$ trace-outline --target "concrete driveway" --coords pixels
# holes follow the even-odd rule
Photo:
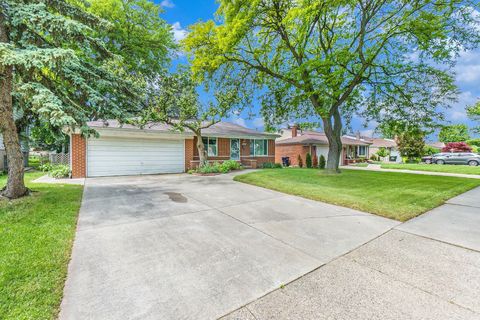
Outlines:
[[[231,175],[211,177],[199,177],[187,175],[98,178],[86,180],[83,202],[59,319],[214,319],[227,314],[263,296],[378,237],[397,225],[395,221],[345,208],[308,200],[232,181]]]

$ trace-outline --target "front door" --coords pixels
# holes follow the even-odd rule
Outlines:
[[[231,139],[230,142],[231,142],[230,149],[230,158],[233,160],[240,160],[240,140],[238,139]]]

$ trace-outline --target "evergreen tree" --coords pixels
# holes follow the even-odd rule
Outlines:
[[[111,30],[112,24],[86,11],[72,2],[61,0],[38,1],[34,0],[3,0],[0,5],[0,131],[3,136],[9,164],[8,180],[3,195],[9,198],[17,198],[27,193],[23,179],[22,156],[16,128],[13,117],[13,109],[21,110],[25,115],[55,128],[80,128],[83,133],[90,133],[84,123],[90,120],[112,118],[122,120],[138,112],[142,101],[142,91],[131,68],[127,68],[121,57],[108,50],[102,38],[106,31]]]
[[[319,168],[321,169],[325,169],[326,163],[325,157],[322,155],[321,154],[319,161]]]
[[[306,161],[306,167],[308,168],[312,168],[312,158],[310,153],[307,153],[305,163]]]

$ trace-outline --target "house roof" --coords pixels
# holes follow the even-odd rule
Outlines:
[[[396,142],[392,139],[376,138],[369,138],[371,139],[366,139],[373,144],[371,144],[372,147],[376,147],[393,148],[397,146]]]
[[[430,146],[432,146],[430,147],[441,149],[445,147],[445,144],[442,142],[430,142],[426,144]]]
[[[282,140],[276,142],[277,145],[306,144],[328,145],[328,140],[324,132],[308,131],[303,131],[301,135],[295,137]],[[363,139],[357,139],[353,137],[345,136],[341,137],[342,144],[347,145],[370,145],[370,142]]]
[[[274,139],[280,136],[277,134],[262,132],[244,127],[230,122],[219,122],[205,129],[202,129],[202,136],[219,137],[244,138],[267,138]],[[93,128],[114,129],[142,130],[156,132],[166,132],[164,133],[178,132],[170,125],[164,123],[154,122],[146,124],[143,128],[129,124],[121,124],[115,120],[107,120],[105,121],[99,120],[97,121],[92,121],[87,123],[88,126]],[[190,130],[186,130],[185,134],[189,136],[193,136],[193,134]]]

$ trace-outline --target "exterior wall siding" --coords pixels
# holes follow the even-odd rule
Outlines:
[[[79,134],[72,134],[71,139],[71,162],[72,178],[82,178],[86,177],[86,140]]]
[[[86,177],[87,171],[87,157],[86,153],[87,151],[86,140],[79,134],[72,134],[71,143],[71,162],[72,178],[81,178]],[[264,162],[275,162],[275,140],[268,140],[268,156],[250,156],[250,140],[246,139],[240,139],[240,160],[243,164],[255,167],[261,166]],[[185,139],[185,161],[184,165],[186,171],[197,166],[199,158],[196,143],[196,138],[191,139]],[[207,157],[211,161],[224,161],[230,159],[230,138],[218,138],[218,156],[214,157]]]
[[[276,145],[275,162],[278,163],[282,163],[282,157],[289,157],[291,166],[298,166],[298,156],[300,155],[303,161],[304,166],[305,165],[306,155],[308,153],[312,150],[312,155],[314,154],[316,149],[313,145],[311,150],[310,146],[306,146],[297,144],[291,145]]]
[[[255,168],[260,166],[264,163],[269,162],[275,162],[275,140],[271,139],[268,140],[268,156],[250,156],[250,139],[240,139],[240,161],[245,165],[251,166]],[[217,156],[213,157],[207,157],[210,162],[230,160],[230,138],[217,138],[217,147],[218,149]],[[194,162],[190,161],[187,167],[189,170],[199,165],[198,164],[199,158],[196,143],[197,140],[196,137],[192,140],[194,148],[193,155],[193,161]]]
[[[240,154],[242,162],[248,165],[250,164],[253,168],[260,167],[264,163],[275,163],[275,155],[276,149],[275,140],[271,139],[268,140],[268,156],[250,156],[250,139],[241,139],[240,144],[241,142],[241,152]]]
[[[197,149],[193,139],[185,139],[185,171],[188,171],[191,167],[191,163],[194,159],[194,154]]]
[[[227,160],[230,159],[230,139],[228,138],[217,138],[217,156],[212,156],[208,157],[208,160],[215,161]],[[198,138],[194,137],[193,142],[194,147],[193,160],[198,161],[199,157],[198,150],[196,146],[197,142],[197,139]]]

